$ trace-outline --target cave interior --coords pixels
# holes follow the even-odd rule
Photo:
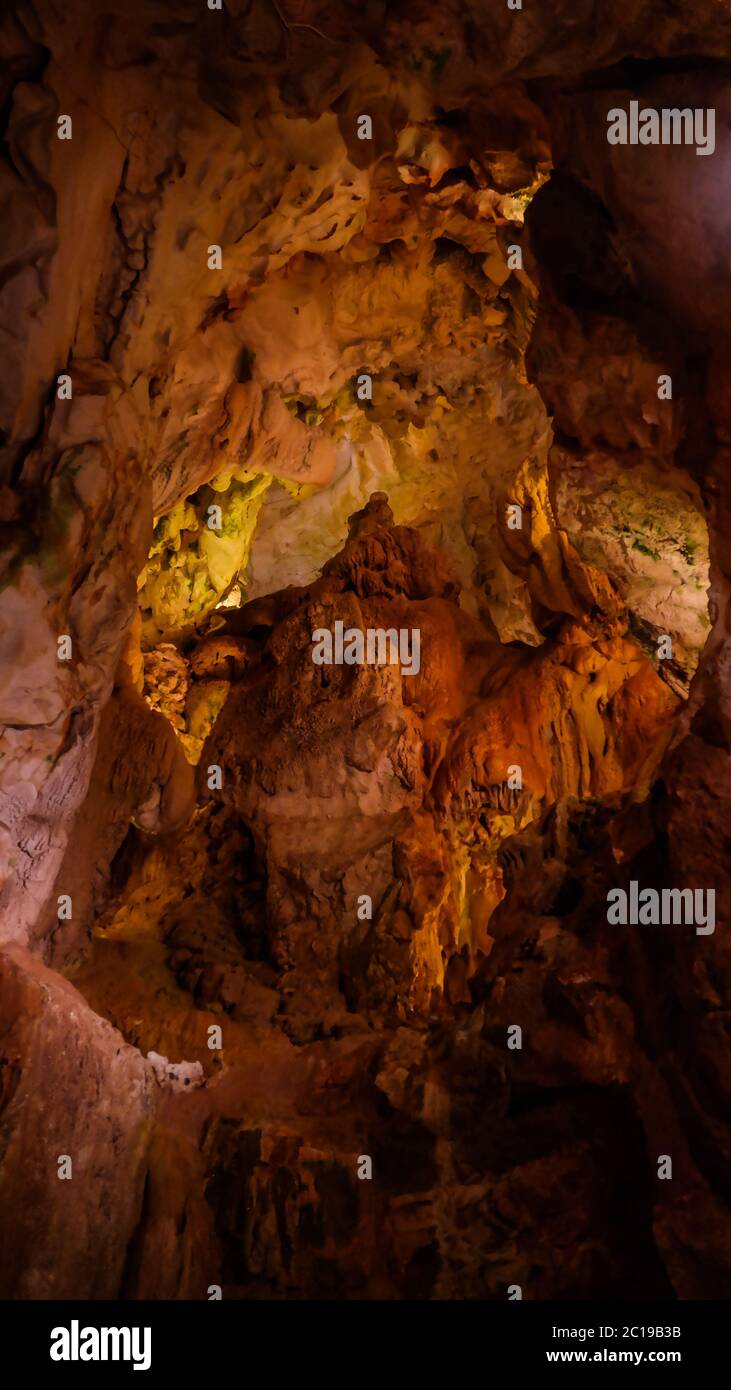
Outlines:
[[[0,20],[0,1202],[2,1299],[721,1299],[731,1291],[731,609],[731,195],[731,10],[719,0],[528,3],[402,0],[12,0]],[[638,140],[608,137],[616,111],[661,113]]]

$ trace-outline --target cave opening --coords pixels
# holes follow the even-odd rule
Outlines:
[[[183,3],[169,25],[140,18],[124,0],[74,48],[52,4],[36,0],[33,37],[15,5],[0,30],[10,61],[1,170],[15,201],[2,277],[0,696],[0,1060],[13,1082],[0,1089],[0,1197],[12,1267],[0,1275],[2,1297],[232,1299],[502,1299],[727,1298],[731,1243],[727,1180],[729,806],[731,787],[728,637],[731,365],[719,163],[729,158],[728,15],[657,21],[647,51],[641,2],[610,38],[599,21],[537,18],[524,49],[485,6],[484,32],[461,4],[439,20],[295,0],[271,12]],[[609,144],[606,110],[639,95],[644,103],[714,107],[716,151]],[[606,907],[615,891],[684,904],[671,923],[613,922]],[[87,1174],[69,1203],[59,1193],[55,1150]],[[713,893],[714,921],[692,917],[693,893]],[[28,1165],[25,1146],[42,1144],[48,1162]]]

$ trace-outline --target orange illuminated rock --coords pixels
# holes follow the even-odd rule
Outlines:
[[[729,944],[731,769],[731,406],[727,83],[731,11],[719,2],[501,5],[483,0],[435,6],[315,0],[105,6],[39,0],[3,8],[0,287],[0,1225],[7,1296],[201,1299],[219,1287],[226,1299],[504,1299],[511,1284],[533,1299],[726,1299],[731,1286]],[[606,107],[636,99],[717,108],[717,153],[607,143]],[[715,931],[610,923],[607,895],[630,884],[717,892]],[[673,1183],[661,1181],[656,1156],[672,1153]]]

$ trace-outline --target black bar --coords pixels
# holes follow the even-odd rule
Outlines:
[[[567,1368],[659,1368],[668,1372],[722,1372],[726,1361],[728,1306],[725,1302],[499,1302],[243,1302],[225,1299],[215,1302],[24,1302],[0,1304],[0,1333],[5,1356],[15,1352],[25,1373],[38,1374],[42,1387],[73,1376],[78,1386],[121,1376],[143,1384],[180,1377],[182,1384],[214,1385],[221,1378],[261,1382],[268,1367],[277,1384],[289,1368],[299,1377],[316,1377],[321,1385],[362,1383],[371,1366],[379,1385],[395,1364],[408,1363],[411,1383],[422,1364],[431,1384],[442,1362],[451,1382],[462,1377],[507,1381],[511,1372],[540,1371],[548,1379]],[[128,1332],[108,1342],[109,1353],[127,1349],[130,1360],[80,1359],[81,1350],[101,1351],[103,1327]],[[49,1353],[52,1344],[79,1359],[54,1360]],[[135,1361],[143,1363],[148,1350],[150,1365],[135,1372]]]

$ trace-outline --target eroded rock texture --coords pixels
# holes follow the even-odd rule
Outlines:
[[[34,0],[3,11],[0,125],[0,931],[0,1204],[6,1297],[205,1298],[212,1284],[232,1298],[505,1299],[516,1284],[527,1298],[726,1298],[731,1287],[729,953],[731,745],[729,682],[731,363],[728,342],[729,11],[711,0],[688,7],[558,0],[550,6],[235,0],[117,1],[104,7]],[[715,111],[715,150],[607,143],[607,110],[632,102]],[[631,886],[716,893],[714,926],[612,924],[607,894]],[[402,635],[395,660],[315,661],[318,632]]]

